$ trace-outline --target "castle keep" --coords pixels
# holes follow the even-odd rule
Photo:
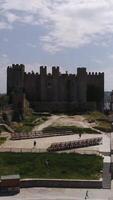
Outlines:
[[[54,112],[73,112],[85,110],[91,110],[95,109],[99,110],[103,110],[104,94],[104,73],[87,73],[85,68],[77,68],[77,74],[68,74],[67,72],[63,74],[60,71],[59,67],[52,67],[52,73],[47,73],[47,67],[40,66],[40,73],[25,73],[25,66],[21,64],[22,65],[13,65],[7,68],[7,93],[10,98],[10,102],[17,106],[20,110],[23,108],[24,94],[29,102],[32,108],[36,111],[43,112],[41,111]]]

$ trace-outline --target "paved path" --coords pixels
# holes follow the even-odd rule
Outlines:
[[[59,142],[74,141],[79,139],[79,135],[77,134],[75,134],[73,135],[59,136],[43,138],[32,139],[18,140],[14,141],[10,140],[8,140],[3,144],[0,147],[0,151],[5,152],[3,151],[8,151],[7,149],[8,147],[9,151],[18,152],[22,150],[20,149],[24,149],[21,151],[25,152],[29,152],[33,151],[38,152],[45,152],[48,147],[53,143],[55,142]],[[106,155],[109,154],[110,150],[110,140],[109,135],[102,134],[104,135],[101,135],[103,138],[103,144],[96,146],[87,147],[78,149],[66,150],[66,152],[70,152],[85,153],[90,154],[95,153],[99,154],[99,152]],[[83,134],[81,138],[81,139],[85,139],[95,137],[100,137],[100,135],[100,134]],[[36,147],[34,150],[33,147],[34,139],[36,142]]]
[[[106,189],[107,189],[111,188],[111,178],[110,167],[111,157],[109,156],[104,156],[103,167],[103,188]]]
[[[45,150],[53,143],[59,142],[74,141],[79,139],[79,135],[77,134],[72,134],[74,135],[59,136],[43,138],[32,139],[18,140],[14,141],[10,140],[8,140],[3,144],[0,146],[0,148],[30,148],[32,149],[33,147],[33,143],[35,139],[36,143],[36,149],[45,149]],[[93,151],[91,150],[100,151],[108,151],[109,149],[109,138],[107,136],[103,135],[103,144],[101,145],[96,146],[92,147],[82,148],[83,151],[88,150]],[[100,134],[83,134],[81,138],[82,139],[84,139],[93,138],[97,136],[98,137],[100,137]],[[82,149],[77,149],[80,150]]]
[[[53,124],[56,120],[60,118],[60,116],[54,115],[52,116],[46,121],[42,124],[34,127],[35,128],[31,131],[34,132],[40,131],[49,126]]]
[[[0,200],[84,200],[87,189],[67,189],[49,188],[30,188],[28,189],[21,189],[20,193],[18,195],[9,197],[1,197]],[[105,189],[107,190],[99,189],[88,189],[89,198],[87,199],[92,200],[113,200],[113,190],[111,190]]]

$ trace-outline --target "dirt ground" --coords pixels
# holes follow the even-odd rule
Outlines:
[[[85,128],[90,127],[90,125],[83,116],[78,115],[72,116],[62,115],[51,125],[54,126],[71,126],[84,127]]]
[[[33,131],[41,131],[45,128],[49,126],[75,126],[80,127],[87,128],[91,127],[91,124],[86,121],[85,117],[78,115],[73,116],[63,115],[52,115],[49,119],[42,124],[34,127]]]

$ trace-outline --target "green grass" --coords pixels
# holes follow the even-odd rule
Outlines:
[[[6,137],[0,137],[0,145],[4,143],[6,141]]]
[[[113,130],[112,124],[109,122],[105,120],[106,121],[103,120],[104,121],[99,120],[101,121],[98,121],[96,126],[93,128],[95,128],[101,131],[108,132],[112,132]]]
[[[10,132],[4,125],[0,125],[0,132]]]
[[[85,128],[73,126],[49,126],[45,128],[44,127],[43,132],[48,132],[52,134],[54,134],[56,132],[61,132],[65,131],[63,132],[70,131],[73,133],[77,133],[77,134],[81,133],[82,134],[87,133],[91,134],[92,133],[99,133],[97,131],[93,130],[90,128]]]
[[[36,115],[30,115],[32,116],[27,116],[21,123],[17,123],[15,127],[14,128],[15,131],[18,132],[27,132],[25,133],[31,132],[34,127],[35,126],[39,125],[48,119],[47,117],[43,116],[40,117]]]
[[[91,122],[95,122],[96,124],[94,128],[98,130],[100,130],[106,132],[112,132],[113,130],[113,128],[111,122],[109,121],[107,116],[100,112],[94,111],[96,112],[92,112],[85,116],[88,121]]]
[[[0,126],[0,132],[2,132],[6,131],[5,127],[4,126]]]
[[[46,178],[53,179],[51,178],[64,179],[98,179],[101,177],[101,173],[103,162],[102,157],[94,155],[83,155],[72,153],[69,154],[65,153],[60,154],[52,153],[53,154],[47,153],[0,153],[0,176],[3,175],[16,174],[20,174],[21,178]],[[49,163],[49,167],[46,166],[45,162],[48,158]]]
[[[92,121],[91,120],[93,121],[98,120],[108,120],[106,116],[102,113],[97,111],[93,111],[95,112],[90,112],[89,114],[85,115],[85,117],[88,121]]]

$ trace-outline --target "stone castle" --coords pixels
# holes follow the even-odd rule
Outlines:
[[[10,98],[10,102],[16,107],[22,111],[24,104],[24,95],[34,110],[40,112],[72,112],[90,110],[103,110],[104,100],[104,73],[87,73],[85,68],[77,68],[77,74],[60,73],[59,67],[52,67],[52,73],[47,73],[47,67],[40,66],[40,73],[25,73],[25,66],[21,64],[21,65],[16,64],[16,65],[13,64],[12,66],[7,68],[7,93]]]

